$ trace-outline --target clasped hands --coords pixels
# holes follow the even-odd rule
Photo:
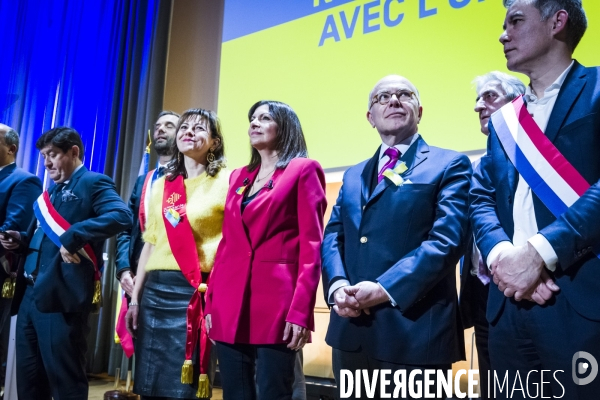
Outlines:
[[[370,316],[370,308],[379,304],[387,302],[389,298],[387,294],[380,285],[374,282],[364,281],[352,286],[343,286],[336,290],[333,295],[334,304],[333,309],[340,317],[357,317],[363,312]]]
[[[552,279],[544,267],[544,262],[542,258],[533,246],[529,243],[523,246],[518,246],[501,251],[498,257],[491,265],[491,271],[494,281],[498,286],[499,290],[503,292],[506,297],[514,297],[516,301],[520,301],[524,299],[543,305],[553,297],[560,289]]]

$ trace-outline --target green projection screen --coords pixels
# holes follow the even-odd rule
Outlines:
[[[477,76],[492,70],[507,71],[502,46],[499,42],[505,11],[501,0],[225,0],[225,7],[219,89],[218,113],[222,123],[229,166],[234,169],[249,162],[248,125],[247,113],[252,104],[263,99],[278,100],[289,104],[299,115],[307,141],[310,157],[319,161],[324,168],[334,168],[352,165],[372,156],[380,142],[378,134],[368,123],[366,116],[369,91],[380,78],[389,74],[400,74],[411,80],[420,91],[424,114],[418,130],[429,144],[463,152],[484,149],[486,140],[479,130],[478,119],[474,111],[475,92],[471,82]],[[575,53],[575,59],[588,66],[600,64],[600,0],[582,0],[590,26]],[[525,81],[526,76],[515,74]]]

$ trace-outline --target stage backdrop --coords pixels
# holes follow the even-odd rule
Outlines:
[[[404,75],[413,82],[420,91],[424,115],[419,130],[429,144],[465,152],[485,148],[485,140],[474,112],[475,93],[471,83],[475,76],[494,70],[507,71],[501,43],[497,40],[501,34],[505,11],[500,0],[226,0],[224,20],[218,110],[223,125],[227,154],[232,168],[247,164],[249,156],[247,111],[259,99],[279,100],[290,104],[299,115],[307,139],[310,157],[316,159],[326,168],[349,166],[372,156],[379,143],[377,132],[370,127],[366,118],[369,91],[381,77],[394,73]],[[583,0],[590,25],[574,56],[585,65],[600,65],[597,43],[600,36],[600,0]]]

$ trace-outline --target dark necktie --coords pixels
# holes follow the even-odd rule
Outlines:
[[[163,177],[165,173],[165,167],[161,166],[157,168],[157,173],[156,177],[157,179]]]
[[[400,152],[397,148],[393,147],[389,147],[384,153],[384,155],[386,155],[390,158],[384,165],[379,172],[378,177],[378,184],[384,177],[383,172],[384,172],[388,169],[393,168],[397,162],[400,156]]]
[[[55,204],[56,199],[61,195],[61,193],[66,185],[66,183],[59,183],[57,184],[56,184],[51,196],[51,200],[52,204]]]
[[[34,274],[38,267],[39,251],[43,237],[44,237],[44,233],[41,227],[38,227],[35,232],[30,242],[29,247],[29,253],[24,264],[24,269],[26,273],[30,276]]]

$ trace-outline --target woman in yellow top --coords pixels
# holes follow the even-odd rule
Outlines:
[[[145,244],[140,257],[138,272],[126,319],[129,332],[135,337],[136,371],[134,390],[142,399],[165,398],[196,399],[209,397],[207,376],[210,356],[210,344],[202,329],[203,295],[218,245],[221,239],[224,206],[228,185],[229,173],[222,170],[224,166],[223,139],[215,112],[199,109],[187,110],[181,117],[177,130],[174,159],[169,165],[166,176],[153,184],[146,229],[143,236]]]

